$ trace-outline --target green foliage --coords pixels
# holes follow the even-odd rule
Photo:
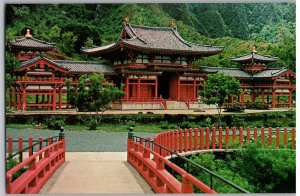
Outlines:
[[[65,125],[65,122],[66,118],[62,116],[53,116],[55,115],[48,117],[46,121],[47,128],[55,130],[59,130],[61,127]]]
[[[245,107],[240,106],[240,105],[236,103],[233,105],[226,105],[224,108],[225,112],[243,112],[245,108]]]
[[[190,158],[200,165],[216,173],[226,179],[235,183],[236,184],[253,193],[295,193],[296,189],[296,162],[295,151],[287,150],[277,150],[274,148],[269,147],[261,149],[260,143],[251,143],[241,150],[231,154],[226,154],[226,156],[216,156],[212,153],[202,153],[198,155],[194,155]],[[213,189],[220,193],[234,193],[237,192],[225,184],[221,181],[213,179]],[[196,167],[191,167],[191,173],[206,184],[209,184],[209,176]]]
[[[240,95],[241,91],[241,89],[240,84],[238,80],[221,72],[221,73],[214,74],[208,75],[208,78],[204,85],[205,85],[205,91],[200,91],[200,94],[203,98],[203,102],[206,104],[215,104],[217,108],[219,116],[219,126],[221,122],[220,119],[220,115],[222,107],[228,97],[232,95]]]
[[[87,126],[88,124],[88,129],[91,130],[96,130],[97,128],[98,123],[97,122],[94,118],[90,118],[88,121]]]
[[[6,161],[6,171],[8,171],[14,167],[19,164],[18,160],[14,158],[10,159],[8,160],[10,161]],[[16,179],[26,171],[28,167],[26,166],[15,173],[13,174],[12,179],[13,180],[15,180]]]
[[[93,74],[91,75],[83,75],[79,78],[78,89],[78,95],[75,103],[79,110],[80,111],[96,111],[94,112],[104,111],[110,108],[113,101],[114,101],[123,97],[124,96],[124,92],[119,88],[110,83],[105,83],[105,87],[103,84],[104,84],[104,78],[103,74]]]
[[[178,30],[182,37],[188,41],[201,44],[221,45],[227,47],[222,54],[199,60],[195,64],[200,65],[227,66],[234,67],[235,65],[230,63],[229,58],[249,52],[254,43],[257,47],[258,51],[262,53],[280,57],[279,61],[272,64],[271,67],[287,66],[295,72],[295,3],[275,3],[271,4],[267,3],[243,4],[212,4],[208,3],[202,4],[197,3],[189,4],[172,4],[25,4],[6,4],[6,41],[10,41],[22,35],[22,30],[25,26],[33,29],[33,36],[46,41],[57,43],[58,50],[56,52],[62,57],[66,58],[63,53],[77,60],[86,60],[85,56],[79,53],[80,46],[88,46],[106,44],[117,41],[122,26],[122,22],[126,16],[130,16],[130,23],[134,24],[152,26],[171,26],[171,21],[175,19],[177,24]]]

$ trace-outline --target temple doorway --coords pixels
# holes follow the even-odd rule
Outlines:
[[[172,72],[163,72],[162,74],[158,76],[158,96],[164,98],[162,99],[172,100],[176,99],[177,93],[177,83],[178,77],[176,73]]]

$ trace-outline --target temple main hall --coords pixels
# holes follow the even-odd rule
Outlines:
[[[239,104],[240,105],[261,103],[271,108],[282,107],[292,107],[292,96],[295,90],[294,82],[296,74],[287,68],[269,68],[268,64],[277,61],[278,58],[263,54],[259,54],[254,47],[249,54],[242,54],[238,57],[231,58],[232,63],[237,63],[240,68],[214,67],[203,66],[192,64],[196,60],[222,53],[225,47],[219,46],[200,45],[188,42],[181,37],[175,24],[171,27],[152,27],[130,24],[127,18],[124,23],[118,39],[114,43],[100,47],[82,48],[82,52],[87,56],[100,57],[107,63],[80,61],[72,61],[51,59],[51,52],[55,48],[55,44],[34,38],[28,30],[23,38],[13,40],[7,44],[7,49],[22,61],[21,65],[15,72],[17,79],[9,90],[9,107],[15,110],[57,110],[71,107],[66,101],[67,88],[66,83],[67,79],[72,87],[77,88],[79,77],[83,74],[103,73],[107,81],[112,82],[117,86],[125,85],[125,94],[124,98],[114,103],[112,109],[129,110],[143,109],[147,110],[154,109],[203,109],[213,107],[203,104],[199,92],[205,90],[204,85],[208,75],[221,72],[234,77],[240,81],[242,90],[241,95],[228,97],[227,105]]]

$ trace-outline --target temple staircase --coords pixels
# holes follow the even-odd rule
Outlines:
[[[184,102],[174,101],[166,101],[166,109],[173,110],[184,110],[188,109],[188,107]]]

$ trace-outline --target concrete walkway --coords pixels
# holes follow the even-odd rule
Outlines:
[[[52,175],[39,192],[39,194],[152,194],[153,192],[151,188],[139,174],[126,160],[127,152],[66,152],[66,162]]]

